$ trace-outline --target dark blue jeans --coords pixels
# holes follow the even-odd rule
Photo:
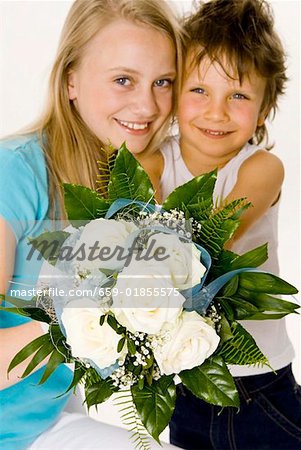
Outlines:
[[[236,385],[240,395],[240,408],[239,412],[234,408],[222,408],[210,405],[195,397],[182,385],[177,386],[177,397],[176,408],[170,424],[170,437],[171,443],[184,449],[209,450],[301,450],[301,388],[296,384],[290,365],[278,371],[276,375],[272,373],[245,377],[235,378]]]

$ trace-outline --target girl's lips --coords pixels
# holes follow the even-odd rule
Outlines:
[[[131,134],[139,135],[148,133],[150,125],[150,122],[137,122],[127,121],[116,119],[114,120],[127,132]]]

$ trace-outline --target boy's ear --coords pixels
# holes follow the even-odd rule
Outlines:
[[[69,100],[74,100],[77,98],[76,87],[76,75],[74,71],[68,73],[67,81],[67,85],[68,91]]]

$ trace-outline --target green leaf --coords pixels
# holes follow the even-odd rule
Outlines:
[[[77,360],[75,363],[75,366],[73,374],[73,378],[69,386],[65,392],[59,396],[59,397],[63,396],[72,389],[77,387],[77,386],[83,378],[85,374],[87,369],[80,363]]]
[[[35,252],[39,252],[38,260],[44,259],[50,263],[50,264],[55,265],[60,254],[61,248],[66,240],[70,235],[70,233],[60,230],[61,231],[47,232],[43,233],[37,237],[28,240],[32,248],[28,254],[27,259],[31,259]]]
[[[132,154],[127,149],[124,143],[120,148],[116,157],[114,166],[110,175],[110,181],[108,187],[109,198],[111,202],[120,198],[124,198],[146,202],[154,203],[153,196],[154,198],[154,191],[150,179],[142,167]]]
[[[176,391],[172,376],[163,376],[157,381],[153,381],[151,386],[145,384],[142,390],[138,385],[134,385],[131,389],[134,403],[140,418],[143,424],[149,433],[156,441],[160,443],[159,436],[169,423],[175,406],[176,396]]]
[[[278,277],[274,275],[268,273],[252,272],[245,272],[240,275],[240,287],[251,291],[260,292],[271,294],[295,294],[299,291],[295,287]]]
[[[259,312],[258,308],[251,303],[243,299],[234,297],[225,297],[219,299],[222,305],[226,302],[231,305],[232,309],[234,313],[233,315],[236,320],[245,320],[251,316]]]
[[[226,341],[221,347],[218,351],[218,355],[222,356],[222,357],[227,364],[250,365],[268,365],[268,361],[264,354],[260,350],[252,336],[239,324],[236,322],[232,322],[231,329],[233,334],[233,338]]]
[[[8,373],[14,368],[25,360],[33,354],[40,348],[44,345],[49,343],[49,336],[50,335],[47,334],[40,336],[28,344],[15,355],[8,368]]]
[[[237,292],[239,284],[239,278],[238,276],[234,276],[229,282],[227,282],[223,289],[223,296],[229,297],[229,296],[233,295]]]
[[[231,265],[231,270],[234,270],[246,267],[254,268],[259,266],[266,262],[268,258],[268,246],[269,245],[265,244],[252,250],[240,256],[237,256]]]
[[[122,350],[125,344],[126,340],[126,339],[127,338],[123,337],[119,340],[117,348],[117,352],[120,353]]]
[[[51,340],[53,343],[55,347],[65,358],[66,362],[70,362],[69,360],[71,356],[71,351],[70,347],[66,344],[66,337],[64,336],[60,327],[58,324],[51,324],[49,328],[49,332]]]
[[[239,288],[236,294],[239,298],[243,298],[254,304],[260,311],[275,312],[279,312],[287,314],[296,312],[296,310],[300,308],[300,305],[296,303],[281,299],[282,298],[273,297],[267,294],[263,293],[259,293],[241,288]]]
[[[114,316],[113,316],[109,314],[107,317],[107,322],[110,327],[116,332],[117,332],[118,328],[118,323]]]
[[[247,315],[245,320],[278,320],[286,316],[289,313],[277,313],[273,314],[273,313],[258,312],[252,315],[248,316]]]
[[[40,348],[35,354],[25,370],[22,375],[22,378],[26,377],[50,354],[52,353],[53,349],[53,345],[49,340],[49,342],[41,346]]]
[[[226,406],[239,407],[239,398],[234,381],[222,357],[220,356],[213,356],[208,359],[200,366],[190,370],[182,371],[179,375],[184,385],[196,396],[211,404],[222,406]]]
[[[84,186],[73,184],[63,184],[64,192],[64,203],[69,221],[76,227],[80,226],[87,221],[100,217],[104,217],[110,205],[108,201],[104,199],[94,191]]]
[[[127,340],[128,350],[131,355],[134,355],[136,352],[136,347],[134,342],[131,338],[127,337]]]
[[[205,204],[207,209],[211,209],[213,205],[212,197],[217,175],[216,170],[209,173],[196,177],[175,189],[167,198],[163,204],[163,208],[168,211],[177,208],[183,210],[183,204],[188,211],[193,211],[193,215],[196,219],[200,218],[199,210],[202,204]]]
[[[113,390],[110,384],[110,383],[105,380],[99,380],[95,383],[85,387],[85,400],[87,404],[88,410],[92,405],[97,405],[107,400],[113,394]]]
[[[220,343],[221,343],[225,342],[233,337],[233,333],[232,333],[230,324],[226,318],[221,312],[220,315],[221,318],[219,323],[220,327],[219,333],[218,333],[220,337]]]
[[[48,362],[47,363],[45,369],[41,378],[39,382],[39,385],[43,384],[51,375],[57,368],[60,364],[67,362],[65,356],[61,353],[55,349],[52,352]]]
[[[45,311],[39,308],[31,308],[33,307],[25,308],[14,308],[16,307],[10,308],[4,307],[0,307],[0,310],[23,316],[32,318],[32,319],[40,322],[49,323],[51,322],[51,318],[47,315]]]

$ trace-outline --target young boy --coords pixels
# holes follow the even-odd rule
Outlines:
[[[156,170],[161,170],[160,192],[163,200],[173,190],[193,177],[218,168],[218,172],[214,195],[218,202],[245,197],[254,205],[244,213],[239,229],[231,245],[231,250],[240,254],[268,242],[269,258],[262,268],[277,274],[279,270],[277,255],[277,229],[278,207],[284,173],[283,165],[277,157],[260,146],[267,135],[265,120],[269,114],[275,112],[278,96],[283,93],[286,80],[284,51],[279,38],[275,32],[272,15],[267,4],[261,0],[211,0],[203,5],[185,24],[187,34],[186,65],[178,109],[179,137],[169,139],[161,150],[161,164],[156,164]],[[291,372],[291,362],[294,354],[283,320],[275,321],[246,321],[242,324],[253,336],[277,374],[267,367],[231,366],[231,371],[235,378],[241,399],[241,405],[239,413],[228,407],[219,415],[219,408],[213,407],[196,398],[184,387],[180,386],[176,408],[171,424],[171,443],[187,449],[215,449],[284,450],[301,448],[301,394]]]

